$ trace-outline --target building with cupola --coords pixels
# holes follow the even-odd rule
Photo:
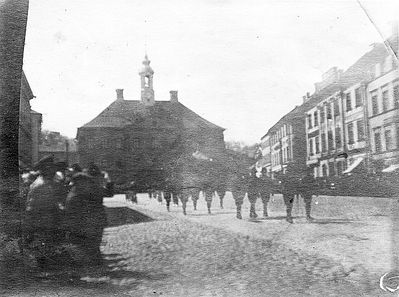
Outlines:
[[[217,159],[225,153],[224,134],[224,129],[206,120],[180,102],[177,91],[170,91],[170,100],[155,100],[154,83],[154,72],[146,55],[143,62],[143,67],[139,72],[141,88],[140,100],[131,100],[124,98],[123,89],[116,89],[116,99],[96,117],[78,129],[77,134],[79,162],[86,167],[91,161],[99,165],[102,169],[106,170],[117,183],[123,183],[133,181],[138,181],[143,184],[159,176],[159,172],[168,168],[172,170],[180,170],[172,166],[187,155],[200,154],[210,159]]]

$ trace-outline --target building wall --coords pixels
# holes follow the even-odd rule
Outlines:
[[[36,163],[40,159],[39,154],[39,148],[41,131],[42,117],[41,113],[31,112],[31,124],[32,144],[32,160],[33,164]]]
[[[368,108],[370,140],[370,145],[374,160],[387,160],[393,158],[397,158],[399,155],[399,70],[396,69],[378,77],[370,83],[367,88],[368,100]]]
[[[183,127],[161,121],[157,123],[156,119],[152,120],[148,119],[153,126],[149,126],[147,122],[141,125],[115,129],[109,128],[79,128],[78,137],[78,146],[79,158],[81,165],[85,167],[91,162],[93,162],[109,172],[112,178],[119,182],[137,179],[144,172],[148,172],[152,170],[158,170],[172,159],[186,152],[193,152],[197,150],[211,158],[218,158],[224,151],[224,140],[222,131],[202,128],[194,129],[186,129]]]

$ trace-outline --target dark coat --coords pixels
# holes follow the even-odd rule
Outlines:
[[[96,179],[84,173],[78,173],[72,177],[72,181],[71,188],[66,200],[65,211],[65,218],[64,225],[67,231],[71,233],[85,238],[99,236],[102,232],[107,223],[105,209],[103,205],[103,197],[109,197],[113,195],[111,187],[103,188],[96,180]]]
[[[59,227],[61,215],[61,210],[59,206],[65,199],[66,193],[65,188],[62,184],[52,180],[46,180],[39,176],[31,185],[27,197],[27,203],[25,224],[30,231],[34,232],[40,230],[55,230]]]

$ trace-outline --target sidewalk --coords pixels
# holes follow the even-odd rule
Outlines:
[[[304,207],[302,201],[295,201],[293,214],[294,218],[294,224],[286,223],[284,215],[284,206],[280,195],[273,196],[269,203],[269,219],[249,219],[249,204],[246,198],[243,207],[243,220],[236,220],[234,202],[229,192],[224,199],[224,209],[220,209],[218,199],[214,199],[213,204],[212,215],[207,215],[205,202],[202,197],[198,202],[198,211],[193,211],[192,203],[189,202],[187,216],[183,216],[181,207],[172,205],[170,214],[196,222],[209,225],[252,237],[283,245],[297,252],[314,255],[318,258],[331,260],[338,264],[337,269],[341,269],[352,281],[358,281],[366,275],[373,279],[378,279],[384,273],[391,269],[390,256],[390,221],[389,212],[391,199],[379,198],[349,197],[314,197],[312,214],[316,219],[314,223],[307,223],[304,217]],[[160,212],[166,212],[165,204],[161,205],[156,201],[141,194],[138,204],[128,206],[141,211],[150,210]],[[262,214],[262,203],[258,199],[257,208],[259,218]],[[124,203],[124,197],[120,196],[111,199]]]

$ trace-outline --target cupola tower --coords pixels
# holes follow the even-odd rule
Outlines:
[[[147,53],[143,61],[143,66],[139,73],[141,80],[141,102],[147,106],[151,106],[155,104],[153,85],[153,76],[154,72],[150,65],[150,61],[148,58]]]

